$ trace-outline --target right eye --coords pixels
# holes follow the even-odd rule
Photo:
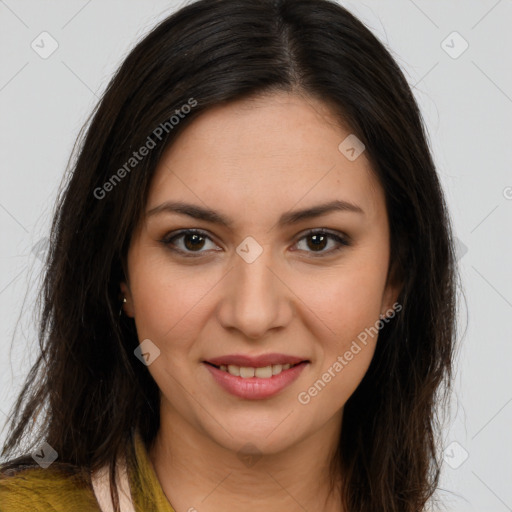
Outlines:
[[[183,230],[177,233],[171,233],[160,240],[164,245],[174,251],[181,253],[186,257],[196,257],[202,253],[206,252],[208,251],[202,251],[205,245],[205,241],[208,240],[213,244],[213,242],[209,236],[204,232],[196,229],[186,229],[188,230]]]

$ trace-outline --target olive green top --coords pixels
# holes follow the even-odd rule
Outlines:
[[[41,467],[25,469],[10,476],[0,475],[0,512],[102,512],[93,490],[90,477],[86,479],[77,472],[72,474],[64,472],[58,468],[58,464],[54,463],[45,469]],[[135,434],[135,447],[138,469],[128,468],[128,478],[134,507],[137,512],[175,512],[164,493],[151,463],[148,452],[140,436]]]

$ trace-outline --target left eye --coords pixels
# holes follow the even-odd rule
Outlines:
[[[307,248],[313,248],[312,252],[320,253],[320,255],[333,253],[350,244],[343,236],[325,231],[321,230],[312,230],[300,239],[298,243],[305,239]],[[330,240],[334,243],[334,249],[327,251],[323,250]],[[307,243],[309,239],[311,243]]]
[[[300,245],[305,240],[307,249],[298,249],[314,253],[320,253],[320,255],[333,253],[350,244],[343,236],[323,230],[312,230],[300,238],[296,245]],[[206,233],[196,230],[184,230],[172,236],[164,238],[161,242],[172,250],[183,253],[187,256],[193,256],[193,253],[200,254],[207,251],[200,250],[204,248],[207,240],[215,247],[215,245],[211,239]],[[334,243],[334,248],[328,251],[324,250],[330,241]]]

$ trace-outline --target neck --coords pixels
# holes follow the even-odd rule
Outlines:
[[[285,510],[292,512],[342,512],[339,488],[332,491],[330,487],[330,463],[339,439],[342,412],[334,417],[313,435],[278,453],[249,455],[244,456],[221,445],[187,423],[173,410],[162,415],[159,432],[150,449],[149,456],[163,490],[170,502],[176,510],[215,512],[234,510],[275,512]],[[338,482],[342,479],[337,475]]]

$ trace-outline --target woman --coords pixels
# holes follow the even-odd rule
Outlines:
[[[383,45],[343,7],[326,0],[199,0],[167,18],[135,47],[114,77],[95,112],[55,214],[44,287],[40,334],[42,351],[15,406],[5,447],[0,486],[0,511],[108,510],[167,511],[273,510],[417,512],[423,510],[436,489],[439,474],[437,410],[451,383],[455,308],[455,263],[450,222],[418,108],[403,74]],[[32,453],[10,461],[31,433]]]

